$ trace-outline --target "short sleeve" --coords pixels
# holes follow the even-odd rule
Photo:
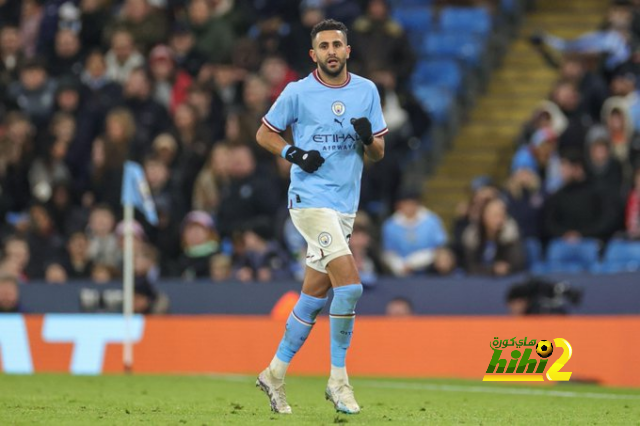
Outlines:
[[[370,115],[369,119],[371,120],[373,136],[376,137],[382,136],[389,132],[383,116],[380,97],[377,88],[372,83],[373,100],[370,111]]]
[[[278,133],[284,132],[288,126],[294,122],[295,118],[295,112],[296,98],[293,86],[292,86],[291,82],[280,95],[265,116],[263,117],[262,122],[271,130]]]

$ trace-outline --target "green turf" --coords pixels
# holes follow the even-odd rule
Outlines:
[[[77,377],[64,375],[0,376],[0,425],[119,425],[132,424],[165,425],[278,424],[307,425],[336,424],[466,424],[503,425],[524,424],[556,425],[627,424],[640,425],[640,390],[606,388],[590,385],[568,384],[552,386],[537,386],[453,380],[425,380],[351,379],[363,411],[357,416],[338,415],[323,397],[325,379],[288,377],[287,392],[294,414],[287,417],[270,413],[267,398],[254,387],[254,379],[247,377],[125,376]]]

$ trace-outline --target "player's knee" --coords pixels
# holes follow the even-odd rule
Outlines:
[[[331,313],[338,315],[348,315],[353,314],[357,303],[363,292],[363,288],[362,284],[351,284],[334,288],[334,297],[331,306]]]

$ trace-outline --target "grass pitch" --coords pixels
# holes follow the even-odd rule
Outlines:
[[[398,425],[470,424],[499,425],[530,424],[577,425],[640,425],[640,390],[604,388],[592,385],[566,384],[551,386],[535,386],[455,380],[431,380],[351,379],[362,408],[362,413],[352,416],[336,414],[331,404],[323,399],[326,378],[287,378],[287,394],[294,413],[289,416],[276,415],[270,412],[267,397],[254,387],[255,377],[123,376],[79,377],[64,375],[0,376],[0,425],[216,425],[235,424],[258,425],[262,424],[323,425],[337,424]]]

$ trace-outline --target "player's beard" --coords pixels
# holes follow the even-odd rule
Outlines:
[[[346,61],[340,61],[342,60],[336,58],[332,58],[332,59],[336,59],[338,61],[339,65],[336,69],[337,70],[332,70],[328,67],[328,63],[326,62],[324,63],[320,62],[319,65],[323,72],[327,75],[333,78],[334,78],[340,75],[344,68],[346,64]]]

